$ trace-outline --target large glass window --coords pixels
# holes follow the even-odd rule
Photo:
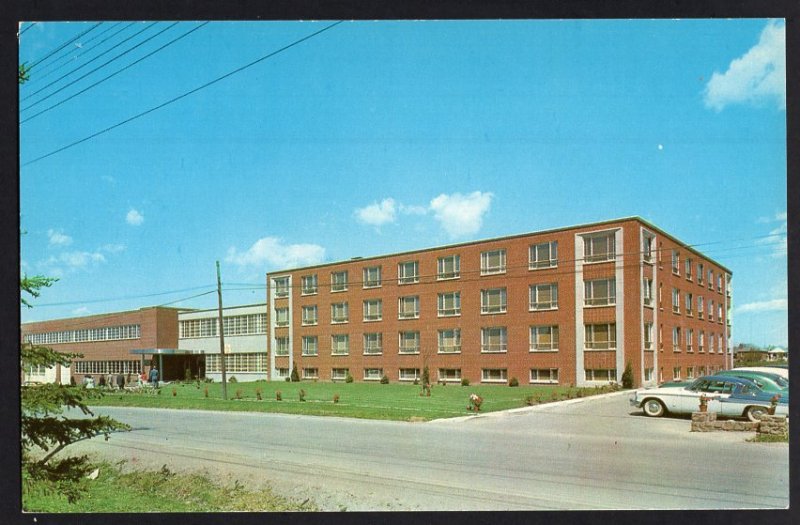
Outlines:
[[[302,356],[314,356],[318,355],[318,336],[302,336]]]
[[[419,368],[400,368],[399,371],[399,381],[410,381],[419,380],[421,377]]]
[[[339,272],[333,272],[331,275],[331,292],[337,292],[346,291],[348,288],[348,271],[341,271]]]
[[[316,305],[311,305],[307,306],[302,306],[302,318],[301,323],[306,326],[318,324],[318,309]]]
[[[485,314],[490,313],[505,313],[507,310],[507,295],[506,288],[495,288],[491,289],[486,289],[481,291],[481,313]]]
[[[363,349],[363,353],[367,355],[378,355],[382,354],[382,333],[365,333],[363,337],[364,345]]]
[[[398,301],[398,315],[399,319],[413,319],[419,317],[420,308],[418,296],[407,296],[405,297],[400,297]]]
[[[371,299],[363,301],[363,321],[378,321],[382,319],[382,299]]]
[[[399,353],[404,354],[418,354],[420,350],[420,333],[416,331],[399,332]]]
[[[318,280],[316,274],[301,276],[301,295],[312,295],[318,293]]]
[[[452,256],[441,257],[438,259],[437,266],[437,279],[441,280],[458,278],[460,275],[460,255],[450,255]]]
[[[345,302],[340,303],[331,303],[331,323],[346,323],[349,319],[348,304],[349,303]]]
[[[457,368],[438,368],[438,377],[440,381],[452,382],[456,382],[461,381],[461,369]]]
[[[273,279],[275,294],[275,298],[287,297],[289,294],[289,277],[282,277]]]
[[[653,280],[645,277],[643,280],[643,304],[646,306],[653,306]]]
[[[557,351],[559,347],[559,327],[556,325],[546,325],[542,326],[530,326],[530,352],[541,351]]]
[[[381,266],[375,266],[373,267],[368,267],[363,269],[363,288],[369,288],[380,287],[382,283],[381,276]]]
[[[671,261],[672,271],[673,274],[679,275],[680,271],[680,252],[677,250],[672,250],[672,257]]]
[[[602,382],[616,382],[616,369],[585,369],[585,381]]]
[[[608,324],[589,324],[585,325],[585,348],[591,350],[607,350],[616,348],[616,323]]]
[[[461,307],[460,292],[449,292],[438,294],[438,317],[456,316],[461,314]]]
[[[380,380],[383,375],[383,368],[365,368],[363,378],[368,381]]]
[[[653,323],[645,322],[643,328],[644,328],[643,332],[644,336],[644,349],[649,351],[653,350]]]
[[[585,281],[585,305],[590,306],[601,306],[614,305],[616,296],[615,285],[616,281],[614,278],[606,279],[598,279]]]
[[[482,382],[507,382],[507,369],[482,369]]]
[[[461,350],[461,346],[460,329],[447,329],[438,331],[438,353],[459,353]]]
[[[331,349],[332,355],[345,355],[349,354],[349,334],[335,334],[331,336]]]
[[[274,352],[276,356],[288,356],[290,351],[289,342],[289,337],[285,336],[280,337],[276,337],[275,340],[275,352]]]
[[[507,352],[507,332],[506,327],[489,327],[487,328],[481,328],[481,335],[482,341],[481,348],[481,352],[488,353],[500,353]]]
[[[419,282],[419,265],[418,261],[406,261],[398,264],[398,284],[410,284]]]
[[[557,266],[557,248],[558,244],[557,241],[550,241],[529,246],[529,269],[534,269],[551,268]]]
[[[481,275],[504,273],[506,272],[506,249],[499,249],[497,250],[487,251],[481,253]]]
[[[280,308],[275,308],[275,324],[280,327],[289,325],[289,307],[282,307]]]
[[[585,262],[599,262],[613,260],[615,259],[615,235],[613,231],[600,234],[584,235],[584,258]]]
[[[558,306],[558,287],[557,283],[549,283],[545,284],[531,285],[529,291],[530,298],[529,307],[530,310],[545,310],[556,309]]]
[[[558,375],[559,370],[556,368],[549,368],[545,369],[530,369],[530,383],[536,383],[557,384],[559,380]]]

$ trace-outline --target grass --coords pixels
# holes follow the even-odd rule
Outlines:
[[[318,510],[315,505],[307,501],[297,502],[275,495],[270,489],[248,490],[237,481],[232,487],[214,483],[206,475],[198,473],[184,474],[173,473],[165,466],[159,471],[135,470],[126,472],[121,461],[116,465],[104,462],[99,464],[99,476],[94,480],[85,479],[80,482],[86,491],[77,502],[71,504],[60,494],[44,491],[39,485],[25,486],[23,493],[23,510],[27,512],[66,513],[186,512],[275,511],[311,511]]]
[[[468,395],[475,393],[484,399],[480,411],[489,412],[526,406],[526,398],[539,398],[542,403],[576,396],[579,389],[566,386],[526,386],[512,387],[500,385],[450,386],[432,385],[430,397],[420,396],[421,386],[396,383],[389,384],[310,382],[270,382],[228,383],[228,400],[222,400],[221,383],[177,383],[163,386],[159,395],[150,390],[139,393],[109,391],[103,398],[89,401],[93,406],[114,406],[282,413],[392,420],[429,420],[467,415]],[[595,388],[583,388],[582,395],[587,396],[603,391]],[[298,392],[305,389],[305,401],[300,401]],[[262,400],[257,399],[256,389],[262,389]],[[276,401],[276,390],[282,393],[282,401]],[[334,394],[339,394],[339,403],[333,403]],[[235,399],[237,390],[242,399]],[[207,387],[208,397],[204,396]]]
[[[750,442],[773,443],[788,443],[788,433],[781,435],[759,434],[757,433],[754,437],[746,440]]]

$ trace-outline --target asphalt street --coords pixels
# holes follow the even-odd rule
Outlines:
[[[109,459],[125,459],[130,466],[158,468],[165,464],[175,471],[202,469],[221,481],[242,480],[249,488],[268,484],[279,493],[302,500],[309,498],[325,510],[475,510],[696,509],[786,508],[789,504],[789,445],[745,442],[753,433],[690,433],[688,418],[649,419],[628,405],[628,394],[621,394],[555,403],[512,411],[421,423],[396,422],[270,414],[111,408],[97,408],[96,413],[108,414],[133,426],[133,432],[114,434],[108,442],[96,438],[70,447],[74,453],[91,451]]]

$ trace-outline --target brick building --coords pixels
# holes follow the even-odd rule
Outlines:
[[[21,342],[47,346],[60,352],[84,354],[82,358],[73,361],[70,368],[61,367],[32,369],[23,371],[23,381],[70,383],[70,376],[80,383],[84,376],[90,375],[97,379],[100,375],[117,374],[136,374],[148,371],[153,357],[160,354],[162,363],[162,378],[168,379],[177,373],[173,369],[181,368],[177,354],[178,340],[177,309],[161,307],[148,307],[137,310],[81,317],[26,323],[21,325]]]
[[[344,380],[349,373],[357,381],[379,380],[385,374],[392,381],[414,381],[428,365],[432,381],[461,381],[505,384],[513,377],[524,383],[592,385],[621,380],[627,362],[632,365],[635,386],[676,379],[690,379],[729,366],[731,271],[643,219],[633,217],[558,229],[267,273],[269,367],[272,380],[288,376],[295,363],[303,379]]]

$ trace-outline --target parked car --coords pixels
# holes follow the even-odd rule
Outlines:
[[[788,380],[789,379],[788,368],[778,367],[737,367],[732,370],[754,371],[759,372],[765,372],[770,373],[777,374]]]
[[[648,388],[636,390],[630,400],[631,405],[642,409],[645,415],[658,418],[668,412],[675,414],[691,414],[699,409],[701,395],[708,399],[707,410],[727,417],[746,417],[751,421],[758,421],[769,410],[773,396],[779,396],[775,414],[780,415],[788,415],[788,395],[768,393],[763,391],[752,380],[731,376],[714,375],[700,377],[687,387]]]
[[[736,369],[726,370],[718,371],[716,375],[734,376],[749,379],[765,392],[780,393],[784,393],[788,397],[789,381],[776,373]]]
[[[688,380],[684,381],[678,380],[674,380],[672,381],[665,382],[657,386],[660,388],[681,387],[689,386],[694,380]]]

